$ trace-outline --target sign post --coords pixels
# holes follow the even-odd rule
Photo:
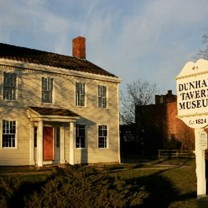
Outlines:
[[[188,127],[194,128],[195,132],[195,146],[196,166],[197,188],[197,198],[200,198],[206,195],[206,187],[205,164],[205,151],[207,148],[207,134],[204,129],[208,127],[208,61],[201,59],[196,62],[188,62],[183,68],[179,74],[176,78],[177,92],[177,100],[178,118],[182,120]]]
[[[207,149],[207,136],[206,132],[202,129],[195,129],[195,147],[196,163],[196,167],[197,185],[197,195],[199,199],[202,196],[206,195],[206,184],[205,167],[205,149]]]

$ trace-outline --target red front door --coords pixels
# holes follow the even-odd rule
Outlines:
[[[54,150],[53,133],[53,127],[43,127],[43,160],[54,160]]]

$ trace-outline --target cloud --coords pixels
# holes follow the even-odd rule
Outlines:
[[[129,1],[125,0],[116,0],[112,1],[106,0],[98,1],[100,0],[61,0],[57,2],[56,0],[6,0],[8,1],[0,0],[0,41],[64,54],[71,54],[71,40],[76,36],[82,35],[86,37],[87,41],[87,59],[119,76],[124,80],[122,86],[131,81],[140,78],[151,81],[155,81],[165,88],[174,88],[175,81],[174,78],[180,70],[185,62],[189,60],[201,45],[201,37],[207,30],[207,21],[208,0],[180,0],[171,0],[143,1],[133,0]]]
[[[200,44],[201,34],[206,31],[206,21],[208,5],[208,1],[189,1],[185,0],[181,1],[169,1],[160,0],[156,1],[148,1],[144,4],[139,1],[129,9],[133,12],[126,14],[125,5],[120,5],[119,9],[114,11],[108,7],[100,9],[96,8],[98,12],[93,13],[91,18],[92,22],[88,25],[89,37],[92,38],[95,44],[91,52],[94,61],[107,68],[114,71],[125,80],[131,80],[140,76],[153,81],[155,80],[166,87],[174,86],[175,77],[183,64],[191,58],[196,49],[197,44]]]

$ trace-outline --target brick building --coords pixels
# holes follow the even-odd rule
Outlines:
[[[156,152],[159,148],[176,149],[194,149],[194,131],[190,128],[185,125],[181,120],[177,118],[177,96],[172,94],[172,90],[168,90],[167,95],[155,95],[155,104],[144,106],[136,106],[135,110],[137,131],[138,138],[143,145],[144,150],[148,153]]]
[[[193,129],[189,128],[186,124],[179,119],[177,117],[177,96],[172,94],[172,90],[168,90],[168,93],[165,95],[155,95],[156,107],[158,104],[162,104],[164,109],[163,115],[164,123],[163,134],[164,138],[166,138],[168,143],[174,140],[177,142],[181,143],[181,148],[184,149],[193,149],[194,147],[194,133]],[[162,101],[163,102],[159,102],[157,101]]]

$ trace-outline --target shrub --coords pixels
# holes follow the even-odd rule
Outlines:
[[[126,186],[125,181],[120,178],[116,176],[112,176],[99,172],[93,168],[78,166],[80,167],[74,166],[76,167],[70,167],[66,169],[57,169],[55,173],[51,176],[47,183],[42,188],[40,193],[35,192],[30,198],[26,199],[25,206],[29,208],[36,207],[71,207],[75,208],[102,207],[106,208],[111,207],[127,207],[127,206],[132,198],[128,200],[128,191],[126,191]]]
[[[9,176],[0,177],[0,207],[9,207],[11,203],[12,199],[15,195],[21,184],[21,181],[19,177],[15,176],[13,176],[9,175]]]

